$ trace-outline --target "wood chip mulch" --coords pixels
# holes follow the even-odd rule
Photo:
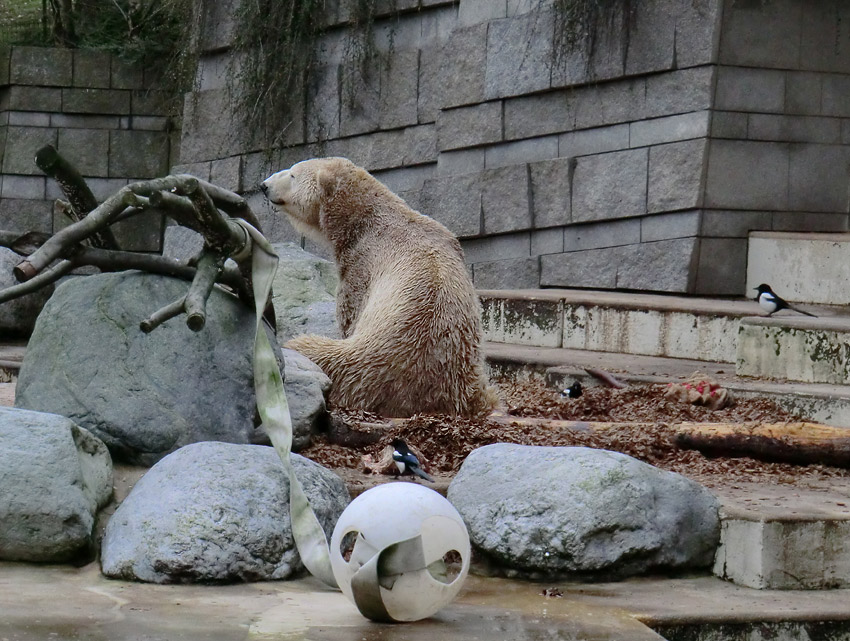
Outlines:
[[[626,423],[597,431],[581,428],[552,427],[548,425],[519,425],[489,420],[472,420],[443,416],[419,415],[386,433],[376,443],[355,448],[331,444],[322,435],[302,454],[330,468],[363,469],[362,457],[369,454],[375,461],[393,438],[400,437],[422,454],[424,468],[432,474],[450,476],[457,472],[466,456],[475,448],[499,442],[533,445],[582,446],[622,452],[663,469],[681,473],[710,487],[745,482],[794,484],[806,479],[822,480],[850,476],[850,470],[822,465],[798,465],[762,462],[749,458],[708,458],[697,451],[677,449],[672,441],[675,424],[683,422],[771,422],[800,421],[766,399],[739,399],[731,406],[717,411],[665,399],[666,385],[631,386],[624,389],[589,387],[579,399],[569,399],[538,382],[496,382],[504,404],[503,411],[510,416],[535,417],[576,421]],[[367,413],[333,409],[333,419],[356,429],[359,423],[381,423],[381,418]]]

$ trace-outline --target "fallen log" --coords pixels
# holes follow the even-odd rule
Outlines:
[[[798,464],[820,464],[850,468],[850,429],[839,428],[807,422],[769,424],[759,423],[727,424],[707,423],[683,423],[677,427],[674,442],[678,448],[697,450],[709,457],[728,457],[732,458],[749,457],[764,461],[783,462]]]

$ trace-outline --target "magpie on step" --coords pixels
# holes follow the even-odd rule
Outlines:
[[[817,317],[815,315],[792,306],[779,296],[775,294],[769,285],[765,284],[761,284],[755,289],[759,292],[755,299],[763,310],[767,312],[767,316],[772,316],[774,313],[783,309],[787,309],[812,317]]]
[[[433,483],[434,479],[422,470],[419,462],[417,458],[409,449],[405,442],[399,438],[392,441],[393,453],[393,459],[401,475],[408,474],[413,474]]]

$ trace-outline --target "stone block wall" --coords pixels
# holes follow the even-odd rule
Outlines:
[[[442,222],[460,237],[475,283],[479,288],[591,287],[711,294],[744,294],[747,233],[753,229],[847,230],[847,179],[850,103],[850,8],[836,0],[642,0],[597,33],[593,48],[559,49],[555,13],[547,0],[405,0],[395,4],[403,11],[376,22],[375,40],[390,53],[390,64],[348,93],[352,68],[344,53],[348,26],[345,0],[327,17],[330,26],[320,46],[318,71],[309,79],[304,111],[291,114],[286,148],[268,150],[253,132],[243,132],[229,114],[232,88],[226,76],[236,0],[206,3],[205,49],[198,72],[198,91],[187,97],[179,167],[248,194],[274,240],[294,240],[292,229],[272,215],[256,192],[256,185],[270,173],[312,156],[343,155],[370,170],[418,210]]]
[[[53,202],[62,195],[54,181],[45,177],[33,162],[36,151],[45,144],[53,145],[80,170],[98,200],[103,200],[129,182],[168,174],[179,142],[165,93],[150,88],[155,83],[142,67],[129,65],[106,53],[97,51],[28,47],[0,48],[0,229],[25,232],[32,230],[52,233],[68,223],[64,218],[54,217]],[[123,249],[143,251],[161,250],[163,224],[161,216],[151,213],[115,225],[116,236]]]

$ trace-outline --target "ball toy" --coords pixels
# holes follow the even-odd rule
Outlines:
[[[416,621],[430,616],[449,603],[459,592],[468,573],[471,553],[468,532],[460,515],[450,502],[433,490],[411,482],[391,482],[370,489],[353,500],[340,516],[332,536],[330,547],[330,559],[334,575],[341,590],[357,607],[364,616],[375,621],[396,622]]]

